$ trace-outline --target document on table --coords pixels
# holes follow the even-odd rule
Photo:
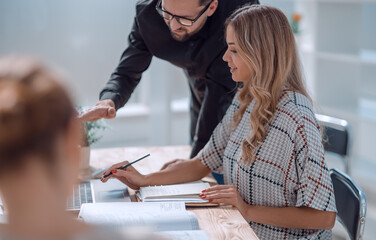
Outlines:
[[[0,216],[4,214],[3,209],[3,205],[1,197],[0,198]]]
[[[4,214],[4,209],[3,204],[1,198],[0,199],[0,224],[2,223],[6,223],[7,221],[6,216]]]
[[[185,206],[183,202],[151,203],[129,202],[117,202],[113,203],[97,203],[83,204],[78,217],[85,221],[94,224],[115,226],[119,228],[137,226],[146,226],[151,227],[156,231],[169,231],[192,230],[199,230],[198,220],[195,214],[192,212],[185,210]]]
[[[191,203],[207,203],[208,201],[200,198],[201,191],[210,187],[209,183],[205,183],[201,181],[194,182],[181,184],[167,185],[157,186],[141,187],[138,193],[139,198],[144,202],[158,202],[179,201]]]
[[[209,236],[207,235],[205,231],[200,230],[190,231],[192,230],[188,230],[184,231],[169,231],[159,232],[155,234],[157,235],[167,239],[176,240],[210,240]]]

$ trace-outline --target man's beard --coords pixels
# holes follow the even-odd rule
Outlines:
[[[170,30],[171,35],[174,40],[181,42],[187,41],[191,36],[190,34],[186,33],[185,33],[181,35],[174,33]]]
[[[186,28],[185,27],[181,27],[177,30],[181,30],[180,31],[185,33],[182,34],[178,34],[171,31],[170,24],[166,22],[168,29],[170,30],[171,36],[174,40],[181,42],[185,42],[186,41],[191,37],[200,31],[205,24],[206,22],[206,20],[202,22],[199,27],[195,28],[197,29],[193,31],[189,33],[188,33]]]
[[[193,31],[189,33],[188,33],[186,28],[184,27],[179,28],[181,29],[177,29],[185,32],[182,34],[181,35],[173,32],[171,30],[169,23],[166,22],[167,25],[170,31],[172,38],[177,41],[182,42],[186,41],[191,37],[199,32],[205,24],[206,22],[206,20],[202,22],[200,26],[196,28],[197,29]]]

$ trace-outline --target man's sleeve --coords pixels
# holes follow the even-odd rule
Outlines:
[[[128,39],[129,46],[125,50],[122,55],[119,63],[116,69],[111,75],[109,80],[100,94],[100,100],[109,99],[113,100],[117,109],[123,106],[129,99],[132,93],[138,84],[141,78],[142,74],[149,66],[152,58],[152,54],[150,53],[143,40],[138,27],[137,19],[135,19],[131,32]]]

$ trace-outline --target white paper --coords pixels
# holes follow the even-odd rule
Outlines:
[[[7,222],[7,220],[5,216],[4,215],[0,215],[0,224],[6,224]]]
[[[0,224],[8,223],[7,222],[7,218],[5,214],[4,216],[4,210],[3,203],[0,197]]]
[[[157,235],[172,240],[210,240],[209,236],[204,231],[200,230],[190,231],[192,230],[189,230],[185,231],[169,231],[159,232],[155,234]]]
[[[199,182],[169,185],[157,186],[142,187],[139,192],[141,198],[144,202],[153,201],[175,201],[196,202],[207,202],[207,200],[204,200],[199,197],[199,194],[201,194],[202,190],[209,188],[210,187],[209,183]]]
[[[94,224],[106,225],[118,227],[143,226],[148,226],[152,227],[157,231],[188,230],[195,230],[199,229],[198,220],[194,213],[186,210],[183,202],[153,203],[123,202],[117,202],[115,203],[106,203],[84,204],[82,206],[79,215],[80,218],[87,222]]]
[[[3,215],[4,215],[3,208],[3,203],[1,197],[0,198],[0,216]]]

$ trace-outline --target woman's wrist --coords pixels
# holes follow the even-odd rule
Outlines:
[[[146,174],[145,176],[144,174],[144,179],[143,183],[140,187],[150,186],[152,185],[156,185],[154,184],[153,184],[152,180],[152,176],[151,175],[153,174]]]
[[[246,221],[250,221],[248,216],[251,216],[251,213],[250,213],[252,210],[252,205],[250,205],[244,201],[243,200],[240,204],[240,206],[238,208],[239,212],[241,213],[243,217]]]

